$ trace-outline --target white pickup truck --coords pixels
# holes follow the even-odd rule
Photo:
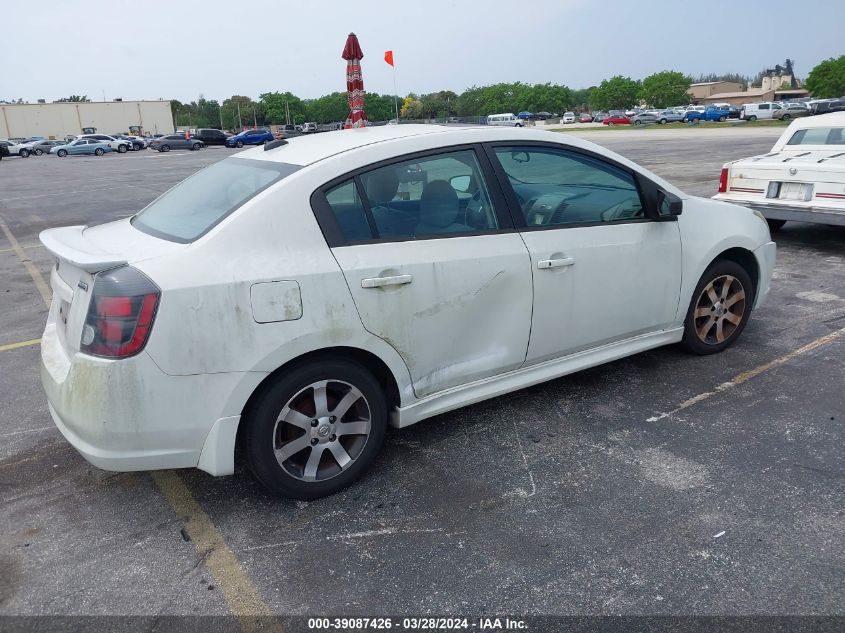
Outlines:
[[[767,154],[734,161],[724,165],[720,175],[718,194],[714,198],[750,207],[764,215],[772,230],[778,230],[789,220],[845,226],[845,111],[794,120]]]

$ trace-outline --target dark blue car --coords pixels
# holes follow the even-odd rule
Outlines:
[[[274,140],[273,134],[266,128],[258,128],[254,129],[244,130],[242,132],[234,136],[229,137],[226,141],[226,147],[242,147],[245,145],[261,145],[267,142]]]

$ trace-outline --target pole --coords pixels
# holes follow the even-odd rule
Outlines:
[[[240,107],[239,101],[237,104],[238,120],[238,128],[242,129],[243,125],[242,126],[242,121]]]
[[[398,125],[399,119],[398,96],[398,91],[396,85],[396,79],[395,62],[394,60],[393,71],[394,95],[394,100],[396,116],[396,121]]]
[[[257,126],[256,109],[254,105],[253,111],[254,109],[254,128],[257,128]]]
[[[222,109],[222,105],[220,105],[219,108],[219,116],[220,118],[221,132],[224,128],[223,118]]]

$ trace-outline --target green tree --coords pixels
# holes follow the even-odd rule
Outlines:
[[[322,96],[316,99],[303,101],[306,107],[306,120],[321,123],[339,122],[344,121],[349,113],[349,109],[346,92],[337,92]]]
[[[232,129],[239,130],[245,127],[252,127],[253,123],[259,125],[263,125],[266,123],[264,111],[261,104],[252,100],[250,97],[241,95],[234,95],[224,100],[222,107],[223,111],[224,127],[231,126]]]
[[[605,110],[629,108],[637,102],[640,86],[639,82],[623,76],[618,75],[602,81],[600,85],[592,90],[590,98],[591,106],[595,109]]]
[[[690,78],[677,71],[663,71],[651,75],[642,80],[638,97],[652,107],[663,108],[682,104],[687,102],[689,98],[687,92],[691,83]]]
[[[266,117],[267,122],[271,124],[300,123],[306,121],[306,105],[301,99],[288,91],[283,93],[276,92],[264,93],[259,96],[261,105]],[[290,118],[288,121],[288,114]]]
[[[76,94],[63,98],[59,99],[55,102],[90,102],[90,99],[85,95],[74,95]],[[22,102],[19,98],[18,103]]]
[[[365,111],[370,121],[383,121],[396,118],[394,100],[393,95],[380,95],[377,93],[365,93]]]
[[[811,70],[807,77],[805,84],[806,89],[810,91],[813,96],[817,98],[824,98],[837,97],[845,95],[845,54],[837,58],[832,58],[822,61]]]

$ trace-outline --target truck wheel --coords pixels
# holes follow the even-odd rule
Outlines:
[[[751,115],[746,119],[750,122],[753,122],[757,120],[757,116],[755,115]]]
[[[726,117],[724,116],[720,116],[718,120],[720,122],[724,122],[726,119]]]

